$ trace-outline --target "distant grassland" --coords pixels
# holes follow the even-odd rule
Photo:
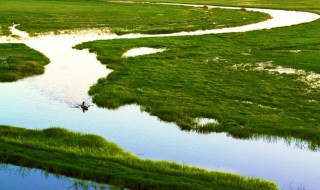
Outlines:
[[[17,80],[26,77],[38,74],[42,74],[44,71],[44,66],[49,63],[49,59],[44,56],[43,54],[32,49],[23,44],[0,44],[0,82],[9,82]]]
[[[287,0],[283,1],[275,0],[160,0],[161,2],[180,3],[198,4],[219,5],[229,6],[250,7],[265,8],[286,9],[302,10],[307,11],[317,12],[319,13],[320,8],[320,4],[319,0]],[[135,2],[160,2],[157,0],[132,0]],[[126,1],[132,1],[130,0],[123,0]]]
[[[133,189],[190,189],[194,190],[198,189],[241,190],[269,190],[278,189],[276,184],[258,179],[254,178],[247,178],[233,174],[213,171],[209,171],[197,168],[165,161],[159,161],[143,160],[123,150],[115,144],[107,141],[101,137],[94,135],[76,133],[60,128],[51,128],[43,130],[30,130],[0,125],[0,161],[4,163],[8,163],[43,169],[49,172],[65,175],[78,178],[92,180],[103,183],[106,183],[120,187],[125,187]]]
[[[83,0],[74,1],[70,0],[0,0],[0,32],[4,35],[10,34],[8,28],[13,22],[21,24],[18,28],[26,31],[32,34],[43,32],[58,32],[59,30],[91,28],[109,28],[111,32],[119,34],[130,33],[170,33],[180,31],[189,31],[201,29],[207,29],[237,26],[261,21],[269,18],[269,15],[262,13],[248,11],[217,9],[190,8],[175,6],[158,5],[135,3],[116,3],[94,0],[89,1]]]
[[[306,81],[306,75],[292,74],[281,74],[258,69],[260,63],[266,65],[266,69],[274,69],[279,66],[301,70],[307,73],[320,74],[319,62],[320,58],[320,20],[310,23],[289,27],[249,32],[211,35],[162,38],[98,41],[85,43],[76,47],[80,49],[89,48],[90,51],[97,53],[99,60],[108,67],[114,70],[106,79],[102,79],[90,89],[89,93],[97,105],[113,109],[126,104],[140,104],[141,109],[166,121],[176,122],[183,130],[194,130],[200,132],[228,132],[237,137],[248,137],[254,134],[274,135],[284,137],[290,136],[307,140],[320,146],[320,87],[316,87]],[[120,56],[126,51],[134,47],[144,47],[167,48],[165,52],[150,55],[127,58]],[[197,124],[195,118],[213,118],[218,120],[220,124],[210,124],[203,126]]]

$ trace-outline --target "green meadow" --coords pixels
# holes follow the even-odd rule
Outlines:
[[[277,189],[277,185],[271,182],[265,181],[255,178],[248,178],[233,174],[214,171],[210,171],[171,162],[146,160],[140,159],[136,156],[122,150],[119,146],[100,137],[95,135],[75,133],[61,128],[50,128],[43,130],[30,130],[7,126],[0,126],[0,161],[4,163],[16,164],[28,167],[39,168],[52,173],[61,174],[83,179],[91,180],[112,185],[121,189],[125,188],[136,189],[208,189],[231,190],[241,189],[252,190],[250,189],[268,190]]]

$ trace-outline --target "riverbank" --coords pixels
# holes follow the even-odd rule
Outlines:
[[[65,129],[57,128],[51,128],[43,130],[30,130],[7,126],[0,126],[0,155],[1,162],[42,169],[50,172],[83,179],[87,179],[108,184],[135,189],[215,189],[267,189],[265,190],[277,189],[277,186],[273,183],[254,178],[247,178],[233,174],[214,171],[208,171],[197,168],[165,161],[159,161],[143,160],[127,152],[123,151],[120,147],[113,143],[109,142],[98,136],[71,132]]]

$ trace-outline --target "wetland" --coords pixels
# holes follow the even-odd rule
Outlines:
[[[56,36],[48,34],[22,38],[9,37],[2,38],[2,42],[18,45],[23,43],[50,58],[50,64],[46,65],[44,74],[10,83],[0,83],[1,99],[1,124],[17,126],[34,129],[42,129],[54,126],[61,126],[75,131],[99,135],[118,144],[126,150],[143,158],[159,160],[168,160],[212,170],[220,170],[275,181],[281,189],[298,188],[316,189],[319,170],[313,166],[318,165],[319,125],[319,91],[317,87],[319,68],[316,62],[320,45],[316,43],[319,21],[290,27],[240,33],[201,35],[219,33],[224,29],[206,30],[183,32],[164,34],[135,34],[119,35],[100,30],[93,32],[65,31]],[[123,53],[137,47],[144,47],[166,49],[155,54],[123,58]],[[310,81],[303,81],[300,75],[295,73],[272,73],[267,70],[258,69],[264,62],[269,70],[281,67],[305,71],[306,79],[309,75],[316,76]],[[78,108],[82,100],[92,105],[85,114]],[[32,36],[38,32],[26,29]],[[212,122],[199,124],[205,118]],[[314,21],[319,17],[315,14],[311,14]],[[71,48],[75,46],[79,49],[90,49],[81,51]],[[60,26],[59,31],[69,29]],[[144,33],[154,33],[140,30],[136,31]],[[224,30],[233,32],[232,27]],[[306,164],[298,164],[302,159]],[[289,21],[283,24],[292,25]],[[18,28],[26,27],[21,24]],[[108,69],[100,63],[107,65]],[[4,33],[10,34],[10,30]],[[88,41],[94,41],[78,45]]]

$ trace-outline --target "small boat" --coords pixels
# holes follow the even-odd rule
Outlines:
[[[83,112],[88,111],[89,105],[86,105],[84,101],[83,101],[81,105],[79,106],[82,108]]]

